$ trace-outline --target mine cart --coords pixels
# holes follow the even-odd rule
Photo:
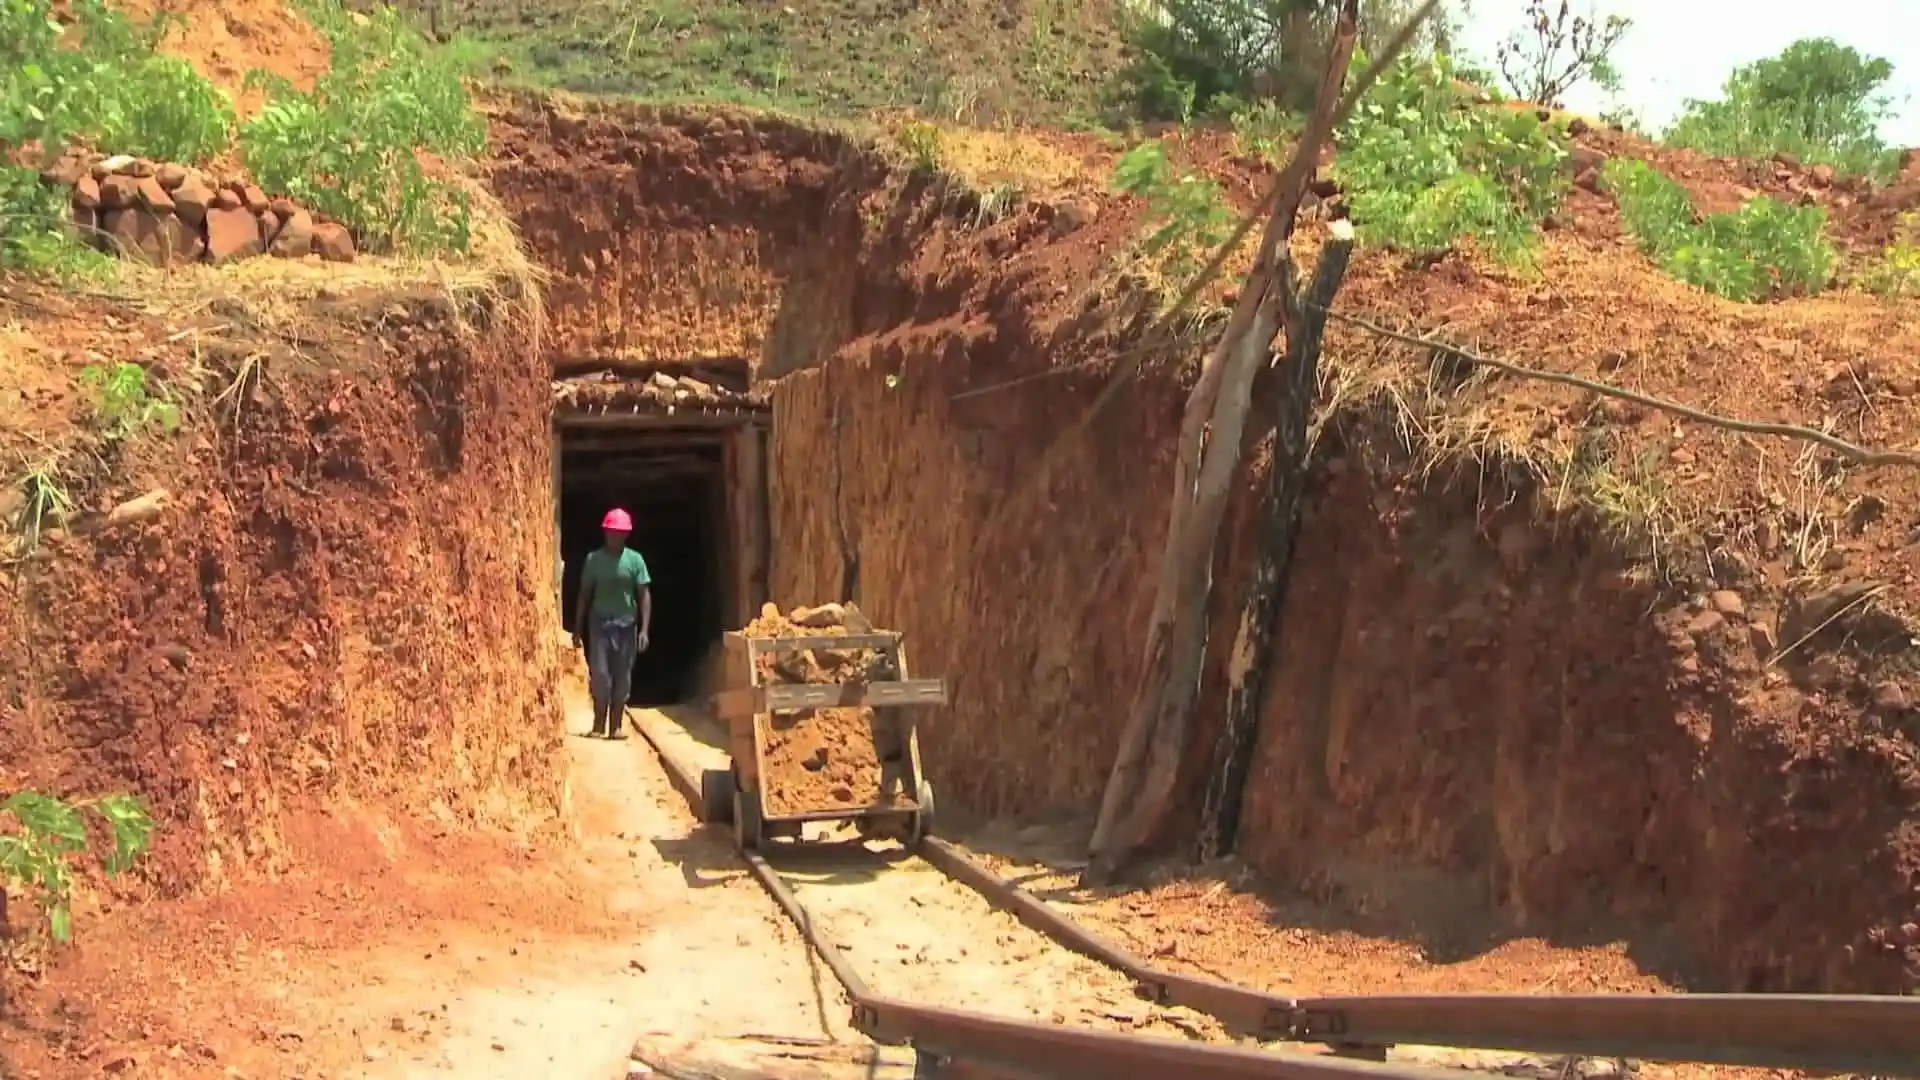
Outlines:
[[[915,719],[916,706],[947,704],[944,680],[910,678],[899,632],[848,632],[838,625],[816,634],[780,618],[776,637],[766,634],[762,619],[746,632],[728,632],[724,641],[724,690],[712,696],[712,712],[726,727],[731,768],[707,771],[702,778],[702,816],[707,823],[731,825],[737,847],[754,850],[765,837],[800,839],[806,822],[851,821],[862,835],[898,838],[911,847],[931,832],[934,810],[933,790],[922,771]]]

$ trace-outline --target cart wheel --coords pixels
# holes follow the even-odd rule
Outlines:
[[[922,779],[916,788],[916,799],[919,809],[913,813],[909,827],[910,831],[909,840],[910,845],[916,845],[923,839],[932,834],[936,818],[934,791],[932,782]]]
[[[761,808],[755,796],[736,789],[733,794],[732,815],[733,834],[736,846],[740,851],[750,851],[758,848],[762,838],[762,823]]]
[[[703,824],[723,825],[732,824],[734,797],[736,786],[732,771],[723,769],[703,770],[701,781],[701,820]]]

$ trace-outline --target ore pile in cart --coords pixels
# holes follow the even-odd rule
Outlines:
[[[737,847],[751,851],[767,838],[800,839],[808,822],[852,822],[862,835],[895,838],[910,846],[932,832],[934,791],[923,772],[915,717],[919,706],[947,704],[944,680],[910,678],[901,633],[877,629],[852,605],[830,604],[783,614],[770,603],[744,631],[725,633],[721,691],[712,698],[712,712],[726,728],[731,768],[707,771],[702,778],[702,816],[707,823],[731,825]]]

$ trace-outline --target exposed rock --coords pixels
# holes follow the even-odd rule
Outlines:
[[[91,168],[91,174],[98,180],[104,181],[109,176],[122,174],[133,165],[134,159],[127,155],[114,155],[97,160]]]
[[[138,182],[134,178],[118,174],[111,174],[101,183],[100,208],[107,210],[117,210],[132,206],[136,201],[138,194]]]
[[[1872,700],[1875,711],[1886,716],[1896,715],[1906,712],[1910,705],[1910,699],[1903,687],[1896,682],[1885,681],[1875,685],[1872,690]]]
[[[95,209],[101,207],[101,183],[89,175],[84,175],[73,184],[72,203],[76,208]]]
[[[242,194],[228,187],[222,187],[214,193],[211,209],[219,209],[228,210],[241,208],[244,204]]]
[[[157,168],[155,177],[163,188],[170,192],[180,187],[190,175],[190,170],[184,165],[169,162],[161,165]]]
[[[209,261],[218,264],[260,255],[264,248],[259,219],[245,208],[216,209],[209,212],[206,219],[207,255]]]
[[[172,214],[175,207],[172,197],[155,176],[138,178],[136,191],[138,199],[142,206],[157,214]]]
[[[1720,614],[1731,617],[1743,616],[1745,612],[1744,602],[1739,593],[1731,590],[1718,590],[1709,595],[1709,603],[1712,609]]]
[[[1708,635],[1717,631],[1725,625],[1725,617],[1718,612],[1709,610],[1696,615],[1687,625],[1687,633],[1696,638]]]
[[[256,185],[248,184],[236,186],[236,191],[240,194],[244,204],[250,212],[257,215],[266,213],[271,209],[270,201],[264,191]]]
[[[269,210],[258,215],[263,247],[270,248],[278,234],[283,223],[279,215]]]
[[[270,248],[271,254],[280,257],[297,259],[305,257],[310,252],[314,233],[314,225],[309,214],[305,210],[290,206],[290,211],[272,240]]]
[[[175,213],[188,224],[196,227],[203,223],[208,212],[216,203],[216,194],[214,189],[196,174],[190,174],[172,190]]]
[[[158,168],[153,161],[136,157],[122,170],[125,174],[141,179],[155,177]]]
[[[158,266],[166,266],[174,259],[175,245],[163,229],[161,217],[144,207],[136,206],[106,212],[101,225],[110,239],[111,248],[121,257]],[[176,220],[169,215],[165,220]]]
[[[316,225],[313,230],[312,249],[325,261],[342,263],[351,262],[355,259],[357,252],[350,232],[343,225],[329,222]]]

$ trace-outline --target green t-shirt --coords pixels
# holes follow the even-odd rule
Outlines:
[[[589,599],[590,613],[595,620],[625,617],[637,618],[637,587],[651,584],[649,570],[641,554],[632,548],[623,548],[617,558],[601,547],[588,554],[583,565],[581,587]]]

